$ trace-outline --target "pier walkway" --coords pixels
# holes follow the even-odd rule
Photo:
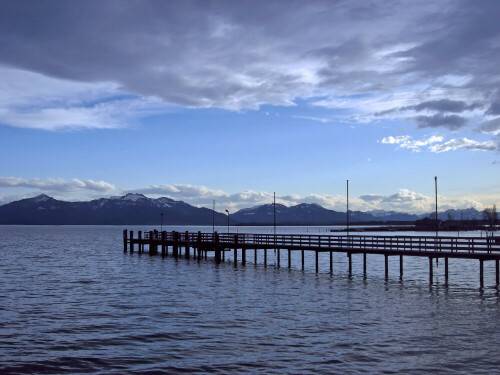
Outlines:
[[[158,254],[161,247],[161,254],[165,256],[169,255],[169,248],[174,257],[182,256],[182,249],[184,249],[184,257],[189,259],[193,248],[192,256],[198,259],[207,258],[207,253],[213,253],[217,263],[225,260],[225,252],[234,251],[233,261],[237,264],[239,251],[242,265],[246,264],[247,252],[253,250],[254,263],[257,263],[258,253],[262,253],[264,265],[267,265],[267,250],[277,250],[277,264],[279,268],[281,251],[288,251],[288,267],[291,268],[291,251],[301,251],[302,269],[304,265],[304,251],[311,251],[315,253],[316,272],[319,272],[319,253],[330,253],[330,272],[333,270],[332,253],[346,253],[348,260],[348,272],[352,275],[352,254],[363,254],[363,271],[366,276],[366,254],[377,254],[385,256],[385,276],[388,277],[388,256],[399,256],[400,270],[400,277],[403,278],[403,256],[427,257],[429,261],[429,279],[431,284],[433,279],[433,258],[444,258],[445,268],[445,281],[448,282],[448,258],[475,259],[479,261],[479,276],[480,288],[484,287],[483,269],[484,261],[495,261],[496,275],[496,286],[500,284],[499,264],[500,260],[500,237],[451,237],[419,236],[327,235],[224,233],[178,232],[139,231],[136,238],[134,233],[125,229],[123,233],[124,252],[133,252],[136,244],[138,252],[143,253],[146,245],[150,255]]]

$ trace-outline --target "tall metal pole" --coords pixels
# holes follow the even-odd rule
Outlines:
[[[161,218],[161,228],[160,232],[162,232],[163,220],[164,213],[162,213],[160,214]]]
[[[227,231],[228,235],[230,231],[229,230],[229,212],[227,209],[225,210],[227,213],[227,220],[228,218],[227,225]]]
[[[347,211],[346,215],[347,223],[347,235],[349,235],[349,180],[347,180]]]
[[[435,176],[435,214],[436,238],[438,235],[438,204],[437,187],[437,176]]]
[[[274,191],[273,196],[274,196],[273,205],[273,218],[274,236],[274,242],[276,246],[276,196]],[[279,264],[279,258],[280,256],[278,252],[278,254],[278,266]],[[275,247],[274,252],[276,254],[277,249]]]
[[[215,233],[215,200],[213,200],[213,233]]]

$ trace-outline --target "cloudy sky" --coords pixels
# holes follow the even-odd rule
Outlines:
[[[214,198],[220,211],[271,202],[274,190],[280,203],[316,202],[328,208],[345,209],[345,185],[348,178],[353,210],[389,209],[417,212],[430,211],[433,203],[434,176],[438,176],[441,208],[474,206],[480,209],[500,201],[500,1],[413,1],[60,1],[0,1],[0,203],[44,193],[70,201],[137,192],[153,197],[165,196],[208,207]]]

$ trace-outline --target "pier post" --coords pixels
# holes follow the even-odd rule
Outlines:
[[[127,251],[127,231],[128,230],[124,229],[123,234],[123,239],[124,253],[128,252]]]
[[[221,249],[222,253],[222,261],[225,262],[225,248],[223,248]],[[229,235],[227,238],[228,243],[230,240]]]
[[[138,233],[137,231],[137,238],[139,242],[138,241],[139,247],[140,248],[136,250],[139,251],[139,254],[141,254],[144,249],[142,246],[142,233],[141,229]]]
[[[179,239],[178,232],[174,231],[172,231],[173,239],[174,241],[173,248],[172,252],[174,257],[177,258],[178,256],[178,252],[179,248],[178,243]]]
[[[288,267],[290,270],[291,266],[291,251],[292,250],[288,249]]]
[[[161,246],[162,256],[165,256],[166,254],[166,247],[165,243],[166,239],[166,231],[162,231],[161,236]]]
[[[445,284],[448,284],[448,257],[445,257]]]
[[[352,275],[352,254],[350,251],[348,254],[348,274],[350,278]]]
[[[198,231],[197,236],[197,244],[195,252],[195,257],[196,257],[198,261],[201,260],[201,231]]]
[[[366,274],[367,274],[366,270],[367,268],[367,254],[365,253],[363,253],[363,274],[366,279]]]
[[[333,253],[331,250],[329,255],[330,257],[330,272],[332,275],[333,271]]]
[[[149,248],[149,255],[153,255],[153,231],[149,231],[149,240],[148,244]]]
[[[186,246],[185,244],[185,258],[189,260],[190,258],[190,248],[189,233],[187,230],[185,233]]]
[[[245,266],[246,264],[246,248],[242,248],[242,265]]]
[[[130,231],[130,253],[133,253],[134,249],[133,238],[133,231]]]
[[[277,251],[277,266],[279,269],[280,265],[280,249],[275,250]]]
[[[479,260],[480,264],[480,288],[483,289],[484,287],[484,272],[483,274],[484,268],[484,260],[482,259]]]
[[[387,281],[388,277],[388,271],[389,273],[388,266],[388,255],[386,254],[384,255],[385,259],[385,278]]]
[[[302,271],[304,268],[304,257],[305,259],[304,254],[304,250],[301,250],[301,255],[302,267]]]
[[[257,264],[257,249],[254,249],[254,264]]]
[[[400,255],[400,279],[404,278],[403,277],[403,255]]]
[[[264,248],[264,266],[267,266],[267,248]]]
[[[219,235],[216,231],[214,234],[214,242],[215,260],[218,265],[221,261],[221,248],[219,244]]]
[[[320,272],[319,271],[319,252],[317,251],[315,251],[315,265],[316,273]]]
[[[238,240],[238,236],[236,235],[234,235],[234,245],[235,243],[234,252],[234,265],[237,266],[237,254]]]
[[[498,260],[495,261],[496,275],[496,285],[497,287],[500,283],[500,272],[499,274],[500,269],[499,265],[500,261]]]
[[[429,257],[429,281],[431,285],[433,282],[433,258],[431,257]]]

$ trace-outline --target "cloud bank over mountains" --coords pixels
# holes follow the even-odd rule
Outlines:
[[[491,138],[475,140],[456,135],[444,149],[471,149],[498,150],[500,126],[500,25],[498,18],[500,3],[496,1],[457,1],[379,2],[347,1],[289,1],[244,2],[226,1],[178,1],[77,2],[57,1],[30,3],[4,0],[0,5],[0,123],[12,126],[50,130],[85,128],[120,128],[150,114],[166,112],[177,106],[191,108],[220,108],[232,111],[256,110],[263,105],[296,106],[299,99],[311,106],[344,111],[345,121],[377,123],[380,119],[391,119],[417,128],[453,132],[471,131]]]
[[[0,204],[45,193],[62,200],[88,200],[109,196],[130,193],[138,193],[154,198],[166,196],[175,200],[180,200],[195,206],[211,208],[214,199],[216,203],[216,210],[222,212],[227,208],[231,213],[243,208],[273,203],[273,192],[267,192],[250,190],[238,193],[231,193],[209,187],[186,184],[171,184],[146,186],[134,189],[122,189],[104,181],[100,181],[73,179],[25,179],[14,177],[0,177],[0,189],[17,188],[23,188],[27,192],[23,195],[7,196],[0,195]],[[367,194],[356,197],[350,196],[350,209],[363,211],[380,210],[416,213],[424,213],[433,209],[435,196],[429,196],[403,188],[394,194],[386,195]],[[276,202],[287,206],[291,206],[303,203],[316,203],[326,208],[338,211],[346,211],[346,195],[318,194],[301,195],[297,194],[285,195],[277,193]],[[489,205],[491,202],[482,202],[472,197],[466,197],[457,199],[439,195],[439,203],[440,209],[475,207],[479,210]]]

